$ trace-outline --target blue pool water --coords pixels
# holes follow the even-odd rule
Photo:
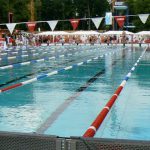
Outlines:
[[[48,73],[58,69],[78,63],[99,56],[104,56],[90,62],[63,72],[18,88],[10,90],[0,94],[0,131],[24,132],[28,133],[33,132],[50,135],[67,136],[65,137],[76,136],[82,136],[87,129],[108,101],[122,81],[144,50],[144,48],[134,48],[128,47],[124,49],[122,47],[88,46],[54,46],[48,47],[33,48],[34,52],[32,53],[40,53],[36,57],[31,54],[31,48],[25,49],[30,56],[22,59],[8,59],[1,60],[1,66],[11,64],[38,59],[45,57],[51,57],[55,55],[56,59],[51,60],[20,67],[16,67],[12,69],[0,70],[0,89],[4,88],[9,86],[35,77],[44,73]],[[150,121],[150,96],[149,92],[150,86],[150,80],[149,76],[150,72],[150,53],[147,51],[139,63],[114,105],[102,125],[96,133],[95,137],[122,139],[131,139],[150,140],[150,129],[149,125]],[[8,57],[14,56],[15,53],[9,53]],[[92,79],[97,73],[98,75],[94,81]],[[23,53],[15,54],[20,56]],[[58,57],[63,54],[64,54],[64,57]],[[69,52],[71,55],[67,55]]]

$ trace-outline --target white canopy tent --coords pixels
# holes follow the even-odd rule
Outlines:
[[[128,31],[108,31],[102,34],[105,35],[120,35],[124,32],[125,32],[126,35],[133,35],[134,33]]]
[[[150,35],[150,31],[141,31],[137,33],[135,34],[137,35]]]
[[[90,30],[92,31],[76,31],[69,34],[71,35],[98,35],[102,34],[96,31]]]
[[[52,36],[59,35],[70,35],[70,33],[69,32],[61,31],[44,31],[46,32],[42,32],[35,35],[54,35]]]
[[[75,31],[70,33],[70,35],[71,35],[75,37],[80,37],[80,39],[83,43],[87,43],[87,41],[88,41],[90,37],[94,36],[95,38],[95,36],[97,37],[102,34],[96,31],[92,30],[85,31],[84,29],[84,31],[82,30],[79,31]]]
[[[46,32],[42,32],[35,35],[40,36],[48,36],[48,35],[52,36],[53,40],[52,40],[54,44],[54,37],[57,36],[67,36],[71,34],[69,32],[61,31],[44,31]]]
[[[36,34],[37,35],[55,35],[53,36],[58,35],[98,35],[102,34],[96,31],[90,30],[92,31],[77,31],[73,32],[59,31],[47,31]]]
[[[140,39],[144,39],[143,42],[146,43],[150,43],[150,31],[141,31],[137,33],[135,33],[135,37],[140,37]]]

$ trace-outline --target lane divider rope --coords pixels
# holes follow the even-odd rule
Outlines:
[[[8,65],[0,67],[0,70],[10,69],[14,68],[28,65],[33,64],[40,62],[42,62],[54,59],[61,58],[66,56],[66,57],[74,55],[71,53],[67,53],[69,54],[65,54],[56,56],[46,57],[39,59],[28,61],[19,63],[11,64],[13,65]],[[85,52],[92,51],[94,50],[87,50],[85,51],[76,51],[74,54]]]
[[[23,86],[27,84],[29,84],[42,79],[47,77],[51,77],[50,76],[58,74],[63,72],[67,70],[69,70],[73,68],[76,68],[78,66],[82,66],[80,65],[86,64],[92,61],[97,59],[102,58],[102,57],[112,53],[114,54],[114,50],[113,52],[109,52],[98,57],[95,57],[79,63],[75,64],[71,65],[73,66],[68,66],[64,68],[61,68],[59,69],[46,74],[38,75],[38,76],[31,79],[27,80],[23,82],[17,83],[13,85],[0,89],[0,93],[13,89],[18,87]]]
[[[27,57],[35,57],[35,56],[47,54],[54,53],[54,51],[49,51],[51,52],[45,51],[40,51],[42,52],[37,52],[29,54],[19,54],[15,56],[8,56],[1,54],[1,55],[5,57],[0,57],[0,61],[9,60],[19,59]],[[63,51],[64,51],[64,50],[63,49]],[[28,53],[29,53],[29,52],[28,51]]]
[[[35,75],[38,73],[38,74],[49,70],[50,69],[54,67],[53,65],[53,67],[51,66],[47,67],[43,67],[45,68],[41,67],[43,68],[36,71],[37,72],[32,72],[24,75],[22,76],[17,77],[13,79],[0,84],[0,88],[9,84],[14,83],[19,80],[25,79]],[[56,65],[61,65],[66,64],[66,62],[64,63],[59,63]],[[73,60],[69,60],[67,63],[73,62]]]
[[[103,121],[107,115],[111,108],[115,102],[117,98],[121,92],[129,78],[130,78],[131,74],[135,69],[135,68],[138,64],[145,53],[147,49],[144,50],[144,51],[133,66],[129,72],[125,77],[123,81],[122,81],[120,85],[114,93],[110,99],[102,110],[98,115],[91,125],[86,131],[83,135],[83,137],[87,138],[88,137],[94,137],[95,134],[103,122]]]
[[[20,51],[15,52],[11,52],[5,53],[7,52],[3,53],[0,53],[0,60],[2,60],[9,59],[7,60],[12,59],[17,59],[18,58],[31,56],[34,55],[32,56],[36,55],[34,56],[44,54],[56,53],[55,52],[54,50],[50,51],[49,51],[46,49],[39,49],[41,50],[35,49],[37,50],[29,50],[31,51],[24,50],[20,52]],[[67,50],[61,49],[63,50],[59,50],[56,52],[64,52]],[[10,54],[12,55],[16,55],[14,56],[9,56]],[[26,54],[29,53],[31,54]]]
[[[0,55],[0,59],[7,59],[9,56],[8,55],[12,54],[13,55],[17,55],[18,53],[18,56],[17,57],[21,55],[24,55],[26,53],[31,53],[31,55],[35,53],[42,53],[40,52],[45,53],[55,53],[55,50],[52,50],[48,51],[50,50],[46,48],[46,49],[41,48],[40,50],[40,48],[36,49],[38,48],[35,49],[31,50],[33,49],[25,50],[11,51],[12,50],[3,52],[1,51]],[[64,52],[68,50],[65,49],[60,49],[62,50],[57,50],[57,52],[61,52],[64,51]],[[3,58],[1,58],[1,56],[6,56]],[[11,55],[10,58],[11,59],[15,58],[16,57],[11,58]],[[73,50],[76,50],[74,47]],[[78,48],[77,50],[79,50]]]
[[[49,53],[55,53],[54,47],[53,49],[52,47],[50,52],[49,49],[50,48],[40,48],[40,47],[37,49],[38,48],[26,50],[22,49],[15,51],[11,51],[11,49],[9,50],[5,50],[3,53],[1,50],[0,56],[0,60],[4,59],[8,59],[6,57],[9,57],[9,56],[6,56],[7,55],[11,54],[9,53],[14,54],[18,54],[23,55],[24,52],[24,54],[27,53],[31,53],[31,55],[35,53],[42,53],[40,52]],[[71,50],[74,49],[72,50],[77,50],[78,51],[83,48],[85,47],[80,47],[80,49],[78,49],[74,47],[73,46]],[[63,50],[57,50],[57,52],[61,52],[64,51],[64,52],[68,50],[65,49],[61,49]],[[9,59],[14,59],[15,57],[19,57],[17,56],[10,56],[10,57]],[[1,56],[5,56],[5,57],[5,58],[1,58]],[[92,48],[96,48],[98,47],[94,47]],[[106,48],[108,47],[104,47],[102,48]],[[110,47],[111,48],[114,46]],[[87,47],[90,48],[92,47]],[[28,56],[23,56],[26,57]]]

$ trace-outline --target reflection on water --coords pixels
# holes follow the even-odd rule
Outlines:
[[[150,80],[149,76],[150,72],[150,66],[149,68],[150,61],[149,56],[150,58],[149,52],[146,52],[144,56],[140,62],[138,66],[132,75],[130,80],[129,80],[124,88],[111,112],[106,119],[103,125],[100,129],[96,135],[97,137],[112,138],[127,139],[146,140],[150,140],[150,130],[149,126],[150,120],[149,121],[150,115],[150,108],[149,110],[150,104],[150,100],[149,102],[150,96],[149,92],[150,88]],[[135,56],[131,58],[135,61],[133,58],[135,58]]]
[[[82,136],[97,115],[105,105],[131,68],[143,51],[142,49],[124,49],[106,56],[98,60],[94,60],[91,62],[64,72],[60,74],[42,80],[1,94],[0,97],[0,129],[4,131],[34,132],[53,112],[71,96],[83,85],[96,74],[102,70],[106,71],[87,88],[83,91],[80,94],[58,117],[51,126],[51,127],[46,130],[45,134],[50,134],[62,136]],[[148,91],[150,86],[149,87],[150,80],[149,76],[150,72],[149,65],[150,63],[149,54],[148,51],[140,62],[138,66],[120,95],[113,108],[105,120],[103,125],[97,132],[96,137],[117,138],[128,138],[132,139],[141,138],[139,139],[149,138],[149,136],[145,136],[144,131],[148,132],[149,126],[150,103],[148,100],[150,95]],[[0,71],[0,83],[6,82],[19,76],[25,75],[28,73],[35,72],[39,69],[49,67],[53,67],[47,72],[77,63],[103,54],[109,51],[112,52],[112,48],[107,49],[103,47],[91,47],[87,46],[79,47],[61,47],[57,47],[47,48],[47,51],[53,52],[56,55],[67,53],[65,50],[69,52],[76,53],[76,51],[81,51],[89,49],[97,49],[86,53],[80,53],[67,57],[49,61],[42,63],[4,71]],[[26,78],[29,79],[37,75],[37,74]],[[56,52],[62,49],[63,52]],[[16,82],[25,81],[23,79]],[[63,126],[65,129],[61,130]]]

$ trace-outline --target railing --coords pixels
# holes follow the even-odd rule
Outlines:
[[[33,133],[33,134],[14,133],[8,132],[0,132],[0,150],[150,150],[150,141],[121,140],[112,139],[92,138],[72,137],[67,138],[54,136],[38,135]]]

